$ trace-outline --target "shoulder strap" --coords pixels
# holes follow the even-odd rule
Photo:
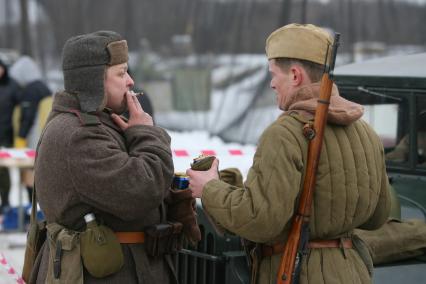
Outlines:
[[[77,116],[79,118],[81,126],[94,126],[102,124],[99,118],[96,114],[94,114],[81,112],[80,110],[76,109],[71,109],[61,106],[54,106],[53,110],[54,110],[61,113],[71,113]]]
[[[37,207],[36,192],[35,181],[34,183],[32,193],[32,204],[31,202],[32,207],[31,210],[30,223],[35,223],[36,221],[36,213]]]
[[[36,223],[37,202],[36,191],[35,180],[33,184],[32,196],[31,211],[30,222],[31,224]],[[36,154],[34,164],[36,163],[37,155],[41,141],[47,128],[50,123],[50,120],[44,128],[41,134],[36,147]]]
[[[67,112],[75,114],[79,119],[82,126],[93,126],[100,125],[101,123],[99,117],[94,114],[86,113],[73,109],[69,109],[71,110],[65,111]]]

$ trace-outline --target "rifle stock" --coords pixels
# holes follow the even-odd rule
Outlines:
[[[308,230],[311,206],[315,187],[317,170],[319,162],[323,139],[325,125],[326,125],[329,102],[333,85],[332,74],[340,35],[336,33],[332,49],[330,64],[326,67],[321,80],[320,95],[318,100],[318,104],[316,108],[313,128],[315,135],[309,143],[308,153],[305,178],[303,184],[302,191],[296,213],[293,218],[291,228],[283,252],[277,276],[277,284],[283,284],[298,283],[301,261],[303,255],[307,248],[308,238]]]

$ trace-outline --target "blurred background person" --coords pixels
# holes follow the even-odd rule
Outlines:
[[[4,62],[0,60],[0,147],[13,147],[13,126],[12,119],[15,106],[19,103],[20,97],[20,92],[18,83],[10,77],[8,67]],[[6,211],[9,206],[9,202],[10,180],[9,173],[7,168],[0,167],[0,199],[1,197],[0,216]]]
[[[48,86],[44,83],[41,70],[35,61],[30,56],[22,56],[10,67],[10,75],[22,88],[21,94],[19,128],[14,144],[15,148],[23,148],[28,147],[28,137],[33,126],[37,115],[38,106],[41,100],[46,97],[51,95],[52,93]]]
[[[426,166],[426,109],[420,111],[418,115],[417,128],[417,162],[423,166]],[[386,154],[386,159],[397,162],[404,162],[408,161],[409,153],[409,135],[407,132],[392,151]]]
[[[30,56],[21,56],[10,68],[10,76],[19,86],[19,99],[11,110],[17,112],[18,122],[14,132],[13,145],[14,148],[24,148],[31,147],[33,143],[29,143],[30,138],[37,116],[39,103],[42,99],[51,95],[51,92],[47,85],[44,83],[41,70],[37,63]],[[31,201],[31,197],[34,180],[34,174],[32,169],[23,169],[21,172],[21,179],[27,190],[29,203]],[[37,140],[38,133],[37,132],[33,140]],[[19,105],[19,109],[15,107]]]

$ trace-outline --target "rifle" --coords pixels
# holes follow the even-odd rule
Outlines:
[[[308,156],[305,176],[301,196],[295,216],[293,217],[291,229],[284,250],[281,260],[277,277],[277,284],[283,284],[298,283],[301,266],[301,261],[303,256],[307,251],[307,246],[309,239],[309,223],[311,206],[315,187],[317,170],[321,151],[329,104],[333,82],[332,78],[337,50],[339,43],[340,34],[336,32],[332,48],[330,64],[327,64],[329,50],[327,49],[324,73],[321,80],[320,93],[315,113],[314,123],[313,127],[304,128],[304,134],[309,140]]]

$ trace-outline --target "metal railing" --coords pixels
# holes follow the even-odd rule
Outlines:
[[[228,234],[220,235],[216,233],[204,212],[200,204],[197,204],[197,217],[202,237],[196,248],[187,247],[181,250],[175,257],[175,266],[180,284],[227,284],[248,283],[249,272],[244,252],[239,237]]]

